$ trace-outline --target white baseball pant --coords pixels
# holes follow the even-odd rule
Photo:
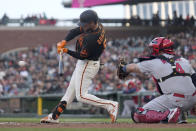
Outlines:
[[[108,111],[112,109],[115,107],[114,102],[109,100],[101,99],[93,95],[89,94],[88,93],[88,88],[92,82],[92,80],[98,72],[99,71],[100,63],[99,61],[80,60],[78,60],[76,66],[76,67],[72,75],[72,77],[69,85],[64,96],[62,97],[61,101],[66,101],[68,106],[75,98],[75,96],[78,101],[100,107],[107,109]]]

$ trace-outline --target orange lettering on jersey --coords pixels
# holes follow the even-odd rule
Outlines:
[[[106,48],[106,38],[103,43],[104,49]]]
[[[105,46],[104,44],[106,44],[105,41],[105,31],[103,30],[100,36],[97,41],[97,42],[100,46],[103,42],[103,44]]]
[[[80,52],[80,56],[85,57],[89,56],[88,55],[87,50],[85,49]]]
[[[79,37],[78,41],[80,45],[80,47],[82,47],[83,39],[83,35],[79,35],[81,36]]]
[[[99,45],[101,45],[101,41],[98,39],[97,41]]]
[[[80,32],[82,32],[82,27],[80,25]]]

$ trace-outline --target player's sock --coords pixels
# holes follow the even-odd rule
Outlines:
[[[65,110],[67,103],[66,101],[61,101],[52,112],[52,117],[54,120],[58,119],[61,113]]]

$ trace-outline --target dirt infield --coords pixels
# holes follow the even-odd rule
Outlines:
[[[196,128],[196,123],[182,124],[139,124],[121,123],[117,123],[113,124],[107,123],[76,123],[78,122],[70,123],[66,123],[52,124],[48,124],[32,123],[28,123],[10,122],[0,122],[0,128]]]

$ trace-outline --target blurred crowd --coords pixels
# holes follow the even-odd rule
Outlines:
[[[14,19],[8,18],[10,17],[6,14],[4,14],[2,18],[0,20],[0,25],[7,25],[9,23],[18,23],[16,22],[20,23],[21,27],[22,26],[29,24],[34,24],[35,26],[38,25],[55,25],[57,21],[56,19],[52,18],[49,19],[49,17],[48,19],[45,13],[42,14],[36,14],[28,15],[25,17],[21,16],[21,18],[19,19]]]
[[[129,21],[130,25],[135,25],[152,26],[159,26],[165,24],[163,25],[170,26],[184,26],[191,27],[195,26],[195,20],[194,16],[189,16],[191,15],[187,14],[186,18],[183,18],[181,13],[178,17],[176,10],[175,12],[174,10],[173,14],[173,18],[171,19],[168,15],[166,20],[161,20],[160,15],[159,17],[159,12],[156,12],[158,13],[152,15],[152,19],[150,20],[142,20],[139,16],[135,16],[131,17],[131,19]],[[126,23],[123,24],[126,25]]]
[[[183,19],[182,14],[177,15],[177,13],[178,12],[174,11],[172,17],[174,18],[170,19],[169,14],[165,20],[161,20],[159,10],[157,13],[153,14],[151,19],[141,19],[140,16],[136,15],[137,16],[133,16],[129,19],[121,19],[119,22],[119,19],[114,19],[113,18],[112,23],[120,23],[123,25],[121,26],[126,26],[128,22],[130,25],[141,26],[183,26],[190,27],[195,26],[195,20],[194,16],[190,16],[188,13],[185,19],[184,17]],[[36,14],[28,15],[25,17],[21,16],[21,18],[20,19],[16,19],[8,18],[10,17],[6,14],[4,14],[2,18],[0,20],[0,25],[6,25],[9,23],[20,23],[21,27],[22,26],[30,24],[34,24],[34,26],[41,25],[51,25],[55,26],[57,22],[57,19],[53,18],[48,19],[45,13],[41,13],[43,14]],[[103,19],[103,21],[101,20],[99,21],[105,22],[108,23],[106,22],[108,21]],[[72,22],[74,23],[74,19]]]
[[[195,26],[195,20],[194,16],[190,16],[188,13],[185,19],[184,20],[181,13],[179,16],[179,18],[176,11],[174,11],[173,14],[173,20],[171,20],[168,16],[167,21],[167,25],[174,25],[187,26],[191,26],[189,27]]]
[[[58,56],[56,52],[56,45],[50,47],[46,45],[42,45],[38,47],[16,52],[3,57],[0,60],[0,96],[16,96],[35,95],[57,93],[61,93],[65,92],[69,84],[70,79],[76,63],[76,59],[72,58],[72,57],[65,54],[63,58],[64,60],[64,74],[62,78],[58,74]],[[101,58],[101,62],[103,64],[98,74],[89,88],[91,93],[95,92],[118,91],[122,91],[124,94],[133,92],[132,85],[137,85],[137,89],[134,89],[134,91],[147,90],[155,91],[156,89],[152,79],[142,77],[138,76],[132,75],[128,80],[124,81],[119,80],[116,75],[116,67],[119,57],[122,56],[126,58],[128,62],[137,62],[136,58],[148,55],[147,45],[153,37],[128,37],[130,38],[118,39],[108,39],[107,47],[103,54]],[[192,65],[195,70],[196,68],[196,43],[195,45],[196,37],[188,33],[177,33],[179,34],[169,35],[167,36],[175,42],[176,53],[181,55],[188,59]],[[23,66],[19,66],[18,61],[22,60],[26,61],[27,65]],[[133,84],[129,85],[131,80]]]

